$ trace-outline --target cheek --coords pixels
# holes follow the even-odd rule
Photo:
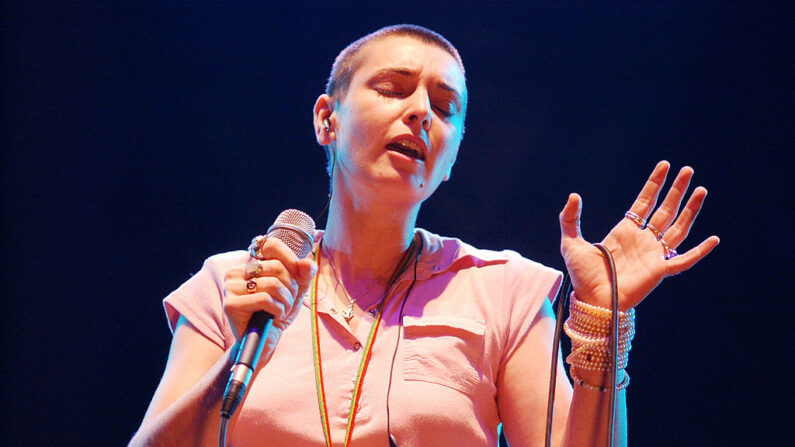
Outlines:
[[[375,136],[384,129],[384,124],[379,121],[379,117],[375,110],[369,110],[365,108],[355,110],[351,110],[344,116],[345,122],[350,123],[345,128],[345,134],[342,141],[351,148],[355,149],[372,141]]]
[[[442,155],[439,160],[446,172],[451,164],[455,161],[461,140],[460,133],[457,129],[451,131],[441,140],[443,145],[441,147]]]

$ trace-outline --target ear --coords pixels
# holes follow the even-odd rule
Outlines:
[[[335,101],[327,94],[321,94],[318,98],[314,106],[313,113],[316,138],[319,145],[323,146],[327,146],[335,139],[334,114],[333,106]],[[325,120],[328,120],[328,131],[326,128]]]

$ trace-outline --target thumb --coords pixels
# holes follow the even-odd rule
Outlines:
[[[580,221],[582,209],[582,201],[580,196],[576,193],[571,193],[568,197],[567,203],[559,215],[560,226],[561,230],[561,239],[572,238],[581,238],[582,236],[580,226]]]
[[[308,289],[311,282],[317,272],[317,266],[315,262],[311,257],[307,257],[298,261],[296,264],[297,270],[297,275],[296,279],[299,286],[299,296],[303,294]]]

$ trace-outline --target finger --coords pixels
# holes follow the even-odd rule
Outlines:
[[[638,196],[630,208],[631,211],[643,218],[647,219],[649,215],[655,206],[661,189],[664,184],[670,164],[666,161],[660,161],[655,167]]]
[[[271,313],[277,319],[283,318],[292,308],[294,296],[278,279],[270,277],[252,279],[256,284],[256,288],[252,291],[247,289],[247,281],[232,280],[226,289],[232,293],[227,295],[224,305],[228,309],[237,313],[244,312],[252,313],[261,310]]]
[[[259,268],[254,279],[259,278],[272,277],[278,279],[284,286],[290,290],[293,295],[297,294],[299,289],[297,281],[289,272],[282,262],[274,259],[271,260],[259,261]],[[248,292],[245,288],[245,284],[248,279],[245,275],[245,270],[240,268],[227,270],[225,277],[225,284],[227,288],[232,287],[234,293],[242,294]]]
[[[297,262],[297,267],[298,273],[296,277],[298,285],[299,295],[302,295],[309,287],[313,279],[317,272],[317,267],[316,262],[308,257]]]
[[[301,309],[303,304],[303,295],[299,295],[298,299],[295,300],[292,308],[283,320],[281,320],[281,325],[286,329],[287,325],[291,324],[294,321]]]
[[[687,236],[700,211],[707,194],[707,190],[702,187],[698,187],[694,191],[682,211],[665,234],[665,240],[671,247],[676,248],[682,243]]]
[[[582,238],[581,231],[580,221],[582,209],[582,201],[580,196],[575,193],[571,193],[568,197],[567,203],[559,215],[560,226],[561,230],[561,237],[562,241],[567,238]]]
[[[287,313],[278,301],[271,300],[268,294],[264,292],[237,297],[234,304],[230,303],[225,303],[224,308],[225,312],[228,317],[233,330],[242,338],[244,334],[245,329],[251,321],[254,314],[261,311],[267,313],[271,318],[274,324],[281,326],[287,315]]]
[[[658,231],[664,234],[676,217],[683,198],[689,186],[690,180],[693,174],[693,169],[687,166],[681,169],[661,205],[653,214],[648,223]]]
[[[257,277],[273,277],[279,279],[283,285],[289,289],[293,295],[297,294],[299,289],[299,285],[296,279],[288,270],[284,264],[280,261],[272,258],[271,260],[259,261],[260,267]]]
[[[276,238],[268,238],[265,243],[263,243],[260,249],[260,254],[264,259],[269,260],[273,259],[281,261],[288,270],[291,275],[296,275],[296,263],[298,259],[294,252],[283,242]]]
[[[697,246],[683,254],[677,256],[666,261],[666,276],[671,276],[680,273],[689,269],[706,256],[721,242],[717,236],[711,236]]]
[[[317,271],[317,267],[315,261],[309,258],[305,258],[297,262],[298,272],[297,281],[298,287],[298,291],[295,299],[286,319],[287,323],[291,322],[294,318],[301,306],[313,279]]]

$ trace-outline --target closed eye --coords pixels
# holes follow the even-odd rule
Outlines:
[[[375,90],[381,94],[387,96],[399,96],[400,94],[399,92],[380,88],[376,88]]]
[[[454,114],[451,110],[450,106],[443,107],[445,106],[434,106],[435,109],[442,115],[447,118],[452,117]]]

